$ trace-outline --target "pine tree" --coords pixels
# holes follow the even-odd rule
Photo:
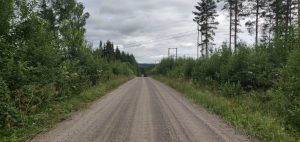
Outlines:
[[[239,25],[240,27],[240,20],[243,20],[240,18],[244,17],[245,13],[242,13],[243,6],[243,2],[246,0],[234,0],[233,4],[234,10],[233,9],[234,13],[234,18],[233,22],[234,28],[234,36],[233,34],[234,40],[234,51],[236,51],[237,45],[238,34],[240,30],[238,27]]]
[[[247,16],[251,16],[249,17],[255,16],[255,20],[250,20],[245,23],[245,24],[248,28],[248,31],[251,35],[253,32],[253,27],[255,30],[255,45],[258,45],[259,26],[260,21],[259,21],[262,16],[264,8],[265,8],[266,0],[249,0],[250,4],[249,5],[249,12],[244,15]]]
[[[296,14],[297,16],[296,12],[297,14],[296,10],[297,12],[297,4],[298,4],[297,0],[286,0],[285,5],[286,3],[285,8],[285,33],[288,34],[289,32],[290,27],[293,26],[293,21],[296,21],[297,17]]]
[[[217,13],[216,8],[217,8],[216,4],[214,0],[202,0],[200,3],[199,1],[197,6],[195,6],[195,7],[197,11],[195,12],[193,12],[196,17],[195,16],[194,20],[200,27],[200,31],[204,38],[201,42],[205,45],[205,53],[206,57],[208,57],[209,49],[208,44],[212,42],[214,39],[214,37],[213,37],[215,34],[214,30],[218,28],[215,26],[219,24],[218,23],[215,18],[218,16]]]
[[[290,27],[296,22],[297,8],[297,4],[296,0],[267,0],[265,3],[265,7],[263,11],[262,16],[265,20],[263,26],[263,35],[264,39],[263,40],[269,39],[269,43],[272,37],[279,39],[281,39],[283,36],[288,34],[289,32]]]
[[[284,9],[285,9],[283,1],[285,0],[274,0],[272,4],[271,2],[271,8],[272,6],[273,13],[275,16],[275,28],[274,26],[275,32],[275,36],[279,37],[281,35],[280,30],[280,29],[282,26],[284,18]]]
[[[232,40],[234,45],[234,50],[236,50],[237,41],[238,35],[236,34],[240,32],[239,25],[240,27],[240,22],[241,18],[245,15],[245,13],[241,13],[243,7],[242,2],[246,1],[244,0],[219,0],[219,2],[222,1],[225,3],[223,10],[228,10],[229,12],[229,47],[231,50],[232,46]]]

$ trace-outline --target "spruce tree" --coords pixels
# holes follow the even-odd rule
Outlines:
[[[115,51],[115,59],[117,60],[121,60],[121,53],[118,47],[117,47]]]
[[[198,10],[193,12],[196,17],[195,16],[194,20],[200,27],[200,29],[199,29],[204,38],[201,42],[202,43],[205,45],[205,53],[206,57],[208,57],[209,49],[208,44],[215,40],[213,36],[215,35],[215,34],[214,30],[218,28],[216,27],[219,23],[216,20],[217,15],[217,11],[216,10],[217,6],[214,0],[201,0],[201,2],[198,2],[198,5],[194,7]]]

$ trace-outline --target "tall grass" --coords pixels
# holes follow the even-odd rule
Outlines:
[[[243,95],[236,97],[228,98],[203,88],[196,85],[190,81],[183,79],[178,80],[174,81],[174,80],[167,77],[160,76],[156,76],[155,79],[159,80],[176,89],[184,94],[184,96],[190,99],[194,102],[206,108],[212,112],[220,116],[229,123],[234,126],[238,129],[248,134],[252,137],[256,138],[262,141],[271,142],[300,142],[300,136],[298,132],[291,133],[288,129],[284,122],[280,119],[272,114],[271,108],[272,106],[264,104],[263,102],[258,102],[254,97],[250,97],[247,95]]]

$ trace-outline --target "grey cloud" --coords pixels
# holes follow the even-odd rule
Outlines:
[[[198,0],[118,0],[79,0],[85,5],[86,9],[91,15],[87,22],[87,31],[86,35],[88,40],[95,44],[93,46],[97,46],[100,40],[110,40],[117,44],[121,49],[134,54],[139,62],[152,63],[161,59],[162,58],[167,56],[167,49],[170,47],[177,47],[179,52],[179,56],[196,57],[196,24],[192,22],[193,16],[192,12],[197,1]],[[228,39],[228,19],[223,11],[218,13],[220,15],[218,19],[220,23],[216,32],[215,43],[220,46],[221,44]],[[240,34],[241,40],[249,41],[250,39],[246,33]],[[220,11],[221,7],[217,10]]]

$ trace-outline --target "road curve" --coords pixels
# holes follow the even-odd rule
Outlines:
[[[32,139],[31,142],[251,142],[252,140],[236,131],[231,127],[226,124],[214,115],[209,113],[204,109],[193,104],[181,96],[178,92],[163,84],[150,78],[136,78],[121,86],[117,89],[94,103],[86,110],[76,113],[67,120],[60,123],[54,128],[48,132],[43,133]]]

